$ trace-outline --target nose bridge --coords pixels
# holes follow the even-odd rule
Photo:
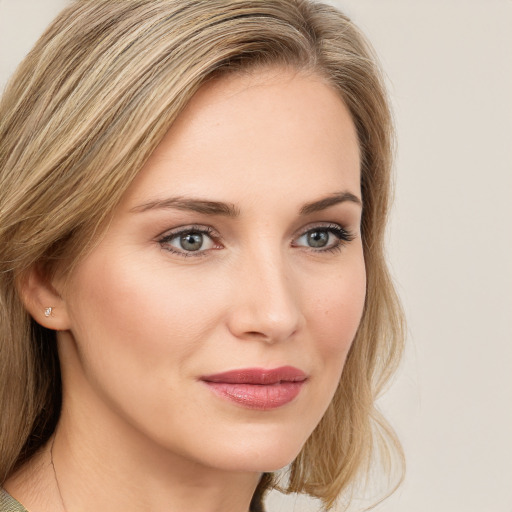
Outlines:
[[[247,248],[247,252],[238,266],[238,293],[235,294],[237,302],[234,306],[231,329],[239,336],[258,336],[270,342],[276,342],[288,338],[299,328],[301,321],[301,313],[297,296],[294,292],[293,280],[291,275],[292,270],[280,246],[269,244],[263,244],[256,247]]]

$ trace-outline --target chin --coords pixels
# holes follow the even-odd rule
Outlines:
[[[293,462],[300,451],[300,449],[292,454],[261,453],[256,457],[249,457],[243,454],[230,460],[226,458],[225,459],[214,465],[219,469],[230,472],[243,473],[261,473],[278,471],[284,468]]]
[[[269,435],[260,438],[248,437],[244,440],[238,439],[236,443],[219,443],[214,451],[209,454],[212,458],[211,463],[221,469],[238,472],[272,472],[280,470],[290,464],[299,454],[305,442],[304,436],[294,436],[290,432],[283,435],[273,437]]]

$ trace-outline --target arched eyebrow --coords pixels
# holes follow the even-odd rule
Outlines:
[[[305,204],[300,210],[300,215],[307,215],[321,211],[326,209],[337,204],[345,202],[351,202],[356,204],[362,207],[362,203],[361,199],[354,194],[350,192],[346,191],[342,191],[330,195],[321,199]]]
[[[186,211],[191,211],[208,215],[217,215],[235,218],[240,215],[240,211],[233,203],[229,203],[196,198],[183,197],[180,196],[163,199],[157,199],[134,207],[129,211],[134,212],[145,212],[149,210],[160,209],[176,209]],[[350,192],[346,191],[331,194],[323,198],[305,204],[301,207],[299,212],[301,216],[307,215],[324,210],[334,205],[349,201],[358,205],[363,206],[360,198]]]
[[[130,210],[133,212],[143,212],[155,209],[175,209],[187,211],[192,211],[203,214],[212,215],[218,215],[230,217],[238,217],[240,212],[234,204],[209,200],[183,197],[172,197],[164,199],[151,201],[135,207]]]

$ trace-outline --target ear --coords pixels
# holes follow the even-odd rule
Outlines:
[[[35,321],[44,327],[54,330],[68,330],[70,327],[70,321],[65,301],[59,290],[57,279],[49,277],[40,266],[35,265],[22,276],[18,282],[18,288],[25,307]]]

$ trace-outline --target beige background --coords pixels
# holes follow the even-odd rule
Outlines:
[[[375,510],[379,512],[512,512],[512,100],[512,0],[333,0],[332,2],[353,17],[368,34],[377,49],[387,73],[398,126],[397,199],[390,231],[390,259],[409,320],[409,350],[400,374],[382,403],[403,441],[408,459],[408,474],[402,489]],[[68,2],[64,0],[0,0],[0,88],[55,13]],[[275,512],[315,510],[316,504],[301,499],[272,497],[269,509]]]

